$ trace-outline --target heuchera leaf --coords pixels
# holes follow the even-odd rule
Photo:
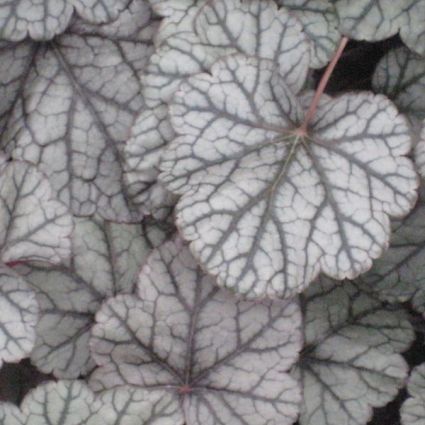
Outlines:
[[[425,363],[420,364],[422,365],[417,366],[413,369],[409,378],[407,389],[411,397],[404,402],[400,410],[401,420],[402,425],[422,425],[425,420]]]
[[[70,256],[70,236],[73,229],[73,220],[68,210],[61,202],[57,201],[48,180],[32,165],[21,161],[3,162],[5,157],[0,157],[0,257],[2,262],[7,263],[18,261],[44,261],[50,263],[61,263]]]
[[[13,0],[0,0],[0,38],[16,41],[22,40],[28,36],[36,40],[49,40],[66,29],[72,17],[74,10],[84,19],[94,23],[101,23],[111,21],[117,18],[120,11],[125,8],[130,0]]]
[[[392,230],[391,243],[387,252],[375,262],[370,271],[361,276],[360,280],[365,283],[380,299],[393,303],[411,301],[418,311],[425,312],[425,285],[425,189],[422,184],[419,200],[413,211],[402,220],[392,222]]]
[[[26,424],[31,425],[41,425],[54,424],[69,425],[82,424],[99,425],[103,423],[98,420],[93,420],[95,414],[99,411],[101,404],[96,398],[93,392],[88,388],[86,384],[80,381],[61,381],[57,382],[50,382],[39,386],[26,395],[20,406],[20,412],[18,413],[16,408],[7,403],[0,403],[0,416],[4,417],[4,425],[22,425]]]
[[[28,355],[34,346],[35,338],[35,327],[38,317],[38,306],[35,297],[35,295],[26,282],[10,269],[4,267],[0,267],[0,368],[2,365],[3,361],[12,362],[16,362]],[[0,414],[0,423],[3,423],[1,418]]]
[[[420,173],[425,177],[425,96],[422,95],[425,91],[425,59],[415,54],[406,48],[399,48],[391,51],[384,56],[379,63],[373,76],[372,84],[375,91],[387,95],[397,106],[401,112],[407,115],[411,122],[413,132],[418,141],[415,147],[415,160]]]
[[[169,101],[181,81],[186,77],[209,69],[217,59],[228,54],[240,52],[273,60],[279,65],[289,84],[298,92],[303,86],[307,75],[310,60],[308,41],[298,20],[284,9],[279,10],[273,0],[251,0],[243,2],[239,0],[218,0],[213,2],[197,2],[194,11],[184,16],[184,20],[174,29],[176,31],[160,43],[158,49],[152,56],[143,76],[145,99],[149,107],[157,107],[160,103]]]
[[[140,114],[132,130],[132,136],[127,144],[125,153],[126,165],[126,178],[129,184],[130,195],[145,213],[161,214],[161,210],[174,205],[175,199],[162,185],[157,183],[159,157],[164,147],[175,135],[169,122],[166,105],[182,80],[186,77],[208,69],[217,58],[237,52],[241,52],[271,59],[277,63],[294,89],[298,91],[304,85],[309,65],[309,43],[298,20],[285,9],[278,10],[275,3],[270,0],[251,0],[242,2],[238,0],[219,0],[212,2],[191,0],[180,2],[166,1],[152,2],[156,11],[165,16],[156,37],[157,50],[152,57],[143,76],[144,88],[143,93],[149,108]]]
[[[180,136],[169,145],[163,157],[161,179],[172,192],[183,195],[176,208],[176,223],[185,239],[192,242],[191,249],[195,256],[210,273],[218,277],[218,284],[250,297],[290,297],[304,289],[321,271],[337,279],[352,278],[369,269],[373,259],[379,257],[388,244],[390,225],[388,216],[402,216],[412,208],[416,200],[417,179],[412,162],[404,157],[410,150],[410,135],[406,121],[386,98],[368,93],[348,94],[320,104],[306,136],[297,132],[305,115],[300,103],[290,90],[272,62],[236,55],[218,61],[212,68],[212,75],[200,74],[183,83],[170,108],[173,127]]]
[[[76,215],[91,215],[96,212],[105,218],[118,221],[137,221],[141,213],[133,207],[125,186],[121,164],[122,147],[136,115],[143,105],[139,75],[152,51],[151,40],[156,23],[152,21],[148,5],[142,0],[134,0],[113,24],[98,27],[76,23],[63,34],[49,43],[34,43],[27,41],[17,44],[4,44],[0,54],[0,87],[6,100],[0,107],[0,118],[3,143],[14,158],[24,159],[37,164],[49,177],[60,198],[70,206]]]
[[[398,391],[403,385],[409,369],[400,353],[408,348],[414,339],[414,332],[406,316],[403,311],[387,307],[381,302],[364,291],[358,285],[348,282],[343,284],[324,278],[313,284],[304,295],[305,327],[305,339],[296,374],[302,381],[304,400],[300,420],[300,425],[366,425],[372,414],[372,408],[384,406],[395,397]]]
[[[179,423],[178,404],[174,398],[165,392],[149,393],[143,390],[125,387],[104,392],[96,396],[83,381],[64,381],[50,382],[39,386],[26,395],[19,408],[9,403],[0,403],[0,424],[5,425],[132,425],[175,425]]]
[[[423,24],[425,17],[425,0],[337,0],[335,4],[337,9],[340,20],[340,30],[351,38],[360,40],[375,41],[381,40],[390,37],[400,31],[401,38],[407,45],[411,49],[420,54],[425,54],[425,28]]]
[[[31,360],[42,372],[51,373],[60,378],[75,378],[90,371],[94,366],[90,356],[88,344],[91,327],[94,323],[94,315],[104,300],[119,293],[129,293],[133,290],[139,269],[153,247],[160,244],[166,236],[157,227],[143,229],[138,225],[117,224],[87,219],[76,219],[76,226],[73,238],[73,257],[70,265],[46,268],[39,266],[20,267],[19,271],[36,290],[41,312],[37,328],[37,338],[34,349],[31,354]]]
[[[121,387],[111,390],[105,391],[100,394],[99,398],[103,406],[99,412],[99,419],[105,418],[107,423],[113,425],[179,425],[183,423],[182,413],[178,398],[168,391],[148,391],[132,387]]]
[[[303,26],[303,30],[310,40],[311,44],[310,48],[311,58],[311,62],[310,66],[314,68],[320,68],[326,65],[332,57],[336,49],[341,36],[338,30],[338,19],[335,7],[329,0],[277,0],[278,4],[287,8],[298,18]]]
[[[175,136],[168,117],[168,106],[164,104],[152,109],[148,109],[142,112],[136,120],[131,131],[131,136],[127,142],[124,150],[125,166],[125,177],[127,182],[127,186],[134,205],[138,205],[143,214],[151,214],[160,219],[164,218],[175,204],[177,197],[167,190],[164,185],[157,181],[159,173],[159,167],[160,157],[164,148]]]
[[[297,416],[300,397],[297,383],[285,373],[293,364],[301,347],[300,328],[300,312],[296,301],[267,301],[255,303],[235,300],[230,294],[217,288],[210,277],[204,274],[179,239],[164,244],[150,256],[139,277],[137,295],[120,295],[106,302],[96,316],[97,323],[93,329],[91,343],[92,355],[99,366],[90,377],[92,389],[99,390],[129,384],[151,391],[166,390],[180,397],[184,419],[176,424],[197,425],[262,425],[266,423],[292,424]]]
[[[385,94],[396,104],[400,111],[404,113],[413,119],[421,119],[425,118],[425,99],[423,95],[425,88],[425,59],[415,54],[405,47],[401,47],[390,51],[381,59],[376,68],[373,77],[372,84],[375,91]]]
[[[169,38],[181,32],[191,31],[190,22],[192,22],[198,11],[200,6],[206,3],[207,0],[148,0],[155,14],[156,14],[163,18],[160,26],[155,36],[155,45],[158,46]]]

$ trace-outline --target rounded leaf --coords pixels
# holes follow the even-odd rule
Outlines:
[[[180,396],[186,425],[229,423],[237,425],[262,425],[266,422],[285,424],[293,423],[297,416],[300,397],[296,382],[285,373],[293,364],[301,347],[300,330],[300,312],[296,302],[268,301],[257,303],[236,300],[214,286],[211,277],[205,275],[179,239],[164,244],[150,256],[139,277],[137,295],[121,295],[106,302],[96,316],[97,323],[92,332],[91,348],[94,359],[100,367],[91,375],[91,386],[97,390],[128,384],[151,391],[166,390]]]
[[[107,424],[116,425],[139,425],[143,424],[156,425],[184,425],[184,420],[182,414],[178,397],[167,391],[148,391],[132,387],[122,387],[102,392],[99,397],[102,404],[102,408],[98,415],[100,419],[106,420]]]
[[[423,363],[413,369],[409,378],[408,385],[408,391],[411,397],[404,402],[400,410],[401,420],[402,425],[422,425],[425,420],[425,364]]]
[[[47,179],[34,166],[22,161],[13,161],[6,163],[0,164],[0,252],[1,260],[6,263],[18,260],[23,261],[43,261],[51,263],[61,263],[70,256],[70,236],[73,229],[73,220],[68,210],[62,203],[58,201]]]
[[[375,262],[370,271],[362,276],[360,280],[365,283],[376,296],[383,300],[393,303],[400,303],[411,301],[414,308],[420,312],[425,313],[425,266],[425,189],[422,183],[419,199],[413,211],[402,220],[392,222],[392,231],[391,244],[387,252]]]
[[[414,340],[414,332],[404,311],[388,307],[366,292],[361,286],[348,282],[343,284],[326,279],[320,279],[305,293],[305,345],[301,355],[296,373],[301,379],[304,392],[304,399],[300,420],[300,425],[332,425],[336,424],[355,425],[365,425],[372,416],[372,407],[383,407],[396,396],[399,389],[404,386],[409,367],[399,353],[407,349]]]
[[[331,59],[338,46],[338,43],[341,36],[338,30],[339,23],[335,7],[329,0],[277,0],[278,4],[283,6],[290,10],[300,21],[306,34],[310,41],[311,67],[316,68],[324,67]]]
[[[34,293],[25,281],[11,270],[1,266],[0,271],[0,368],[4,361],[9,362],[17,362],[28,355],[34,347],[35,337],[35,327],[37,323],[38,315],[38,306]]]
[[[402,216],[412,208],[416,200],[418,180],[412,162],[405,157],[411,146],[410,132],[406,121],[387,98],[366,93],[349,94],[321,103],[306,135],[300,134],[298,130],[303,120],[302,106],[271,62],[235,54],[219,61],[212,67],[212,74],[198,74],[182,84],[170,108],[173,127],[179,135],[167,148],[162,160],[162,180],[172,192],[182,195],[176,207],[177,225],[185,239],[190,241],[193,254],[210,273],[218,277],[218,284],[250,297],[290,297],[304,289],[320,271],[336,279],[353,278],[368,270],[389,244],[389,216]]]
[[[77,22],[52,43],[22,42],[15,46],[9,45],[0,51],[1,59],[0,72],[0,89],[6,93],[5,107],[0,106],[1,140],[7,151],[15,158],[23,159],[39,165],[49,178],[60,199],[70,206],[74,214],[81,216],[89,216],[97,213],[106,219],[129,222],[139,221],[141,214],[132,204],[123,178],[122,161],[122,150],[135,117],[143,105],[138,73],[143,70],[152,51],[152,31],[157,25],[151,21],[151,12],[144,1],[133,1],[127,10],[121,13],[114,23],[101,26],[88,25]]]
[[[32,39],[42,41],[51,39],[65,30],[71,20],[74,10],[84,19],[94,23],[101,23],[114,20],[118,17],[120,11],[127,6],[129,0],[11,0],[0,0],[0,37],[9,40],[18,41],[22,40],[28,36]]]
[[[415,54],[405,47],[401,47],[390,51],[379,62],[374,73],[372,84],[375,91],[385,94],[396,104],[400,111],[404,113],[413,119],[425,119],[425,99],[423,95],[425,88],[425,59]]]
[[[153,109],[145,110],[139,115],[134,124],[131,131],[131,136],[127,142],[124,150],[125,162],[125,177],[127,182],[127,186],[134,205],[138,206],[143,214],[152,214],[158,218],[164,218],[176,202],[176,197],[170,192],[158,181],[160,157],[165,145],[174,138],[175,135],[168,118],[168,108],[165,104]]]
[[[143,229],[138,225],[119,224],[87,219],[76,219],[76,226],[73,238],[73,259],[70,265],[46,268],[34,265],[19,269],[37,293],[37,299],[40,306],[40,317],[37,327],[37,337],[34,349],[31,354],[31,360],[43,373],[52,373],[59,378],[76,378],[89,372],[94,366],[89,351],[88,345],[91,327],[94,323],[94,315],[104,300],[119,293],[131,293],[136,282],[138,271],[153,247],[163,241],[165,236],[161,230],[153,226]]]
[[[425,54],[424,42],[425,38],[425,32],[423,23],[425,19],[425,0],[419,0],[336,0],[336,6],[340,21],[340,30],[349,37],[357,40],[378,41],[391,37],[400,31],[401,38],[407,44],[409,48],[420,54]]]

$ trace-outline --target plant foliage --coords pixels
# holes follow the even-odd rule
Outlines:
[[[377,409],[393,405],[392,425],[422,425],[425,421],[424,349],[425,317],[425,0],[0,0],[0,382],[9,381],[0,392],[0,425],[292,425],[384,425]],[[368,77],[354,86],[349,73]]]

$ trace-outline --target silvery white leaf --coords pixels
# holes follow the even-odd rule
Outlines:
[[[31,354],[31,360],[43,373],[52,373],[59,378],[75,378],[88,372],[95,366],[90,356],[88,345],[91,327],[94,323],[94,315],[104,300],[119,293],[131,293],[135,285],[138,271],[153,247],[161,243],[166,235],[156,226],[144,227],[133,225],[103,222],[102,220],[76,219],[76,226],[73,238],[73,254],[71,264],[47,268],[33,265],[18,269],[37,292],[37,299],[40,306],[40,318],[36,328],[37,336],[34,349]]]
[[[204,274],[180,240],[174,240],[164,244],[152,254],[143,268],[139,277],[137,295],[120,295],[107,301],[96,315],[97,323],[93,329],[91,343],[92,355],[99,366],[89,378],[93,389],[100,390],[128,384],[154,392],[167,390],[180,397],[184,423],[188,425],[263,425],[267,423],[291,424],[296,420],[300,398],[297,383],[285,373],[293,364],[301,347],[300,330],[300,312],[296,301],[266,301],[259,303],[236,300],[228,293],[215,287],[211,278]]]
[[[218,277],[218,284],[250,297],[290,297],[304,289],[321,271],[336,279],[353,278],[368,270],[388,245],[390,229],[389,217],[403,217],[416,202],[418,181],[412,162],[405,157],[411,148],[410,132],[407,123],[388,99],[368,93],[347,94],[320,104],[306,134],[298,134],[304,118],[303,107],[274,66],[273,62],[235,54],[219,61],[212,68],[212,74],[198,74],[182,84],[170,108],[172,124],[179,137],[169,144],[163,156],[161,179],[173,193],[182,195],[176,209],[177,226],[197,259],[211,274]]]
[[[94,23],[100,23],[109,22],[117,18],[119,14],[128,4],[130,0],[0,0],[0,38],[16,41],[22,40],[28,36],[33,39],[42,41],[51,39],[64,31],[69,24],[75,10],[81,18]]]
[[[305,327],[305,343],[296,373],[303,383],[304,399],[300,420],[300,425],[364,425],[371,419],[373,407],[382,407],[395,398],[399,389],[404,386],[409,367],[399,353],[406,350],[414,340],[414,332],[403,310],[390,308],[369,294],[361,286],[348,282],[342,283],[323,278],[311,286],[304,295]]]
[[[89,216],[97,213],[105,218],[117,221],[136,221],[140,219],[140,211],[133,206],[123,178],[122,161],[122,149],[134,119],[143,105],[139,76],[152,52],[152,32],[157,24],[151,20],[151,12],[144,0],[134,0],[112,25],[92,26],[78,22],[50,43],[37,43],[25,41],[16,45],[3,43],[0,52],[0,90],[6,101],[0,103],[0,122],[3,145],[14,158],[23,159],[36,164],[47,174],[60,199],[70,206],[75,215]]]

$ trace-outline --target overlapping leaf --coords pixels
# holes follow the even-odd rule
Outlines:
[[[421,174],[425,177],[425,95],[425,59],[411,52],[406,48],[398,48],[387,53],[379,63],[375,71],[373,78],[373,87],[377,92],[386,94],[389,98],[393,100],[398,107],[400,111],[407,115],[411,122],[412,126],[412,130],[418,142],[415,148],[415,157],[416,163]]]
[[[425,420],[425,364],[423,363],[412,370],[408,383],[408,391],[411,397],[406,400],[403,404],[400,411],[401,415],[401,421],[403,425],[422,425]]]
[[[157,23],[152,23],[150,10],[144,0],[134,0],[112,25],[92,26],[80,22],[73,25],[67,32],[48,43],[41,44],[25,41],[16,45],[3,43],[0,55],[0,89],[3,95],[0,104],[0,120],[3,143],[14,158],[22,158],[37,164],[49,177],[61,200],[67,203],[76,215],[91,215],[96,212],[106,218],[121,221],[132,221],[140,218],[140,212],[133,208],[123,180],[121,165],[121,149],[136,115],[143,105],[139,77],[152,51],[151,38]]]
[[[336,5],[340,20],[340,30],[351,38],[362,40],[377,41],[390,37],[400,32],[401,37],[408,47],[420,54],[425,54],[425,27],[423,23],[425,20],[425,0],[337,0]]]
[[[382,299],[391,302],[404,302],[411,300],[418,311],[425,312],[425,270],[424,266],[425,258],[425,193],[423,187],[417,204],[412,212],[402,220],[394,221],[392,225],[392,234],[390,247],[386,253],[374,263],[372,269],[360,278],[374,293]]]
[[[177,206],[176,214],[177,224],[195,256],[208,271],[218,277],[219,284],[250,297],[278,296],[289,297],[303,290],[321,270],[335,279],[353,278],[371,267],[372,259],[379,257],[388,244],[389,232],[389,216],[401,216],[409,211],[416,200],[417,180],[412,162],[403,156],[409,152],[411,143],[407,123],[386,98],[367,93],[346,95],[321,103],[306,135],[297,130],[303,120],[303,109],[271,62],[235,55],[219,61],[212,67],[212,75],[200,74],[183,83],[171,106],[172,124],[179,137],[169,145],[162,161],[162,179],[171,191],[183,195]]]
[[[102,392],[99,397],[103,406],[99,412],[99,420],[105,420],[98,425],[100,425],[104,423],[114,425],[179,425],[183,424],[182,412],[180,407],[179,398],[168,391],[157,391],[153,392],[139,389],[132,387],[123,387]]]
[[[87,219],[76,220],[76,226],[73,238],[73,255],[71,265],[47,268],[32,266],[20,270],[36,291],[41,313],[37,328],[37,338],[34,349],[31,354],[31,360],[39,369],[46,373],[53,373],[60,378],[74,378],[86,373],[94,367],[89,351],[88,343],[91,328],[94,322],[94,315],[104,300],[119,293],[130,293],[133,289],[138,271],[152,248],[162,242],[165,235],[157,226],[147,226],[143,229],[138,225],[115,224]]]
[[[415,54],[404,47],[389,51],[381,60],[378,64],[375,71],[372,84],[375,91],[383,93],[393,100],[401,111],[413,119],[421,119],[425,118],[425,99],[423,95],[425,88],[425,59]]]
[[[240,52],[274,60],[279,65],[289,84],[297,91],[303,87],[309,66],[309,44],[299,21],[284,9],[279,10],[273,0],[251,0],[244,2],[237,0],[220,0],[212,2],[196,2],[184,15],[182,20],[173,30],[172,35],[169,31],[150,61],[144,76],[144,93],[149,107],[156,107],[162,102],[168,102],[179,84],[186,77],[207,70],[218,58],[233,53]],[[170,26],[165,24],[166,29]]]
[[[150,109],[141,113],[132,131],[133,135],[126,147],[126,173],[130,193],[135,196],[135,201],[146,212],[157,210],[174,204],[174,199],[162,185],[157,183],[159,156],[164,147],[175,135],[168,121],[166,101],[168,102],[182,80],[188,76],[208,69],[217,58],[237,52],[273,59],[285,75],[287,83],[297,91],[304,85],[310,61],[309,44],[299,21],[284,9],[278,10],[275,3],[270,0],[251,0],[242,2],[238,0],[221,0],[210,2],[192,0],[180,2],[159,0],[151,2],[156,12],[165,17],[156,36],[157,51],[152,56],[143,78],[144,86],[144,96]]]
[[[128,384],[144,388],[150,391],[169,390],[180,397],[185,425],[215,425],[220,424],[249,425],[269,423],[290,424],[296,419],[300,397],[296,382],[285,373],[295,361],[301,345],[300,332],[300,312],[296,302],[268,301],[257,303],[235,300],[227,293],[215,287],[211,278],[203,273],[181,241],[175,240],[164,244],[152,254],[139,276],[137,295],[121,295],[106,302],[96,316],[97,323],[93,329],[91,344],[93,357],[99,366],[91,376],[91,386],[97,390]]]
[[[301,378],[304,394],[304,400],[300,420],[301,425],[332,425],[336,424],[355,425],[365,425],[372,415],[372,408],[384,406],[395,397],[399,389],[403,387],[408,371],[408,366],[399,353],[407,349],[414,339],[414,333],[404,311],[386,307],[379,301],[369,295],[358,286],[349,282],[343,284],[327,279],[320,279],[305,293],[305,343],[296,373]]]
[[[72,218],[68,210],[62,203],[57,201],[48,181],[35,167],[27,163],[19,161],[5,162],[4,156],[0,156],[0,258],[3,263],[8,263],[16,261],[45,261],[51,263],[59,263],[67,259],[70,254],[70,237],[73,227]]]
[[[0,0],[0,38],[16,41],[20,41],[28,36],[36,40],[48,40],[61,33],[65,30],[69,23],[75,10],[82,18],[94,23],[103,23],[116,19],[121,11],[128,5],[129,0]]]
[[[0,266],[0,368],[2,365],[3,361],[12,362],[18,361],[29,354],[34,345],[35,339],[35,327],[38,317],[38,307],[34,293],[25,281],[9,269]]]
[[[0,422],[4,425],[74,425],[78,424],[93,425],[138,425],[142,424],[163,425],[174,425],[180,423],[177,400],[165,392],[154,394],[131,388],[126,388],[108,391],[96,396],[83,381],[58,381],[41,385],[26,395],[19,408],[9,403],[0,403]]]
[[[277,3],[289,9],[301,22],[305,33],[311,41],[311,62],[310,66],[316,68],[320,68],[326,65],[330,60],[337,47],[340,36],[338,28],[339,23],[335,7],[329,0],[277,0]]]
[[[125,176],[127,183],[128,190],[132,199],[133,204],[138,205],[143,214],[148,214],[152,213],[155,217],[161,218],[168,213],[169,209],[175,205],[176,197],[167,190],[157,179],[159,172],[159,167],[160,157],[164,148],[175,136],[168,117],[168,108],[165,104],[153,109],[148,109],[142,112],[133,125],[130,139],[128,140],[124,151],[125,159]]]
[[[31,165],[23,162],[6,162],[4,157],[0,155],[0,257],[2,265],[0,269],[0,366],[3,361],[17,361],[26,356],[34,346],[38,308],[34,293],[23,279],[4,266],[4,263],[11,265],[15,262],[32,260],[56,263],[67,260],[70,254],[70,237],[73,227],[72,219],[65,206],[56,200],[47,179]]]

